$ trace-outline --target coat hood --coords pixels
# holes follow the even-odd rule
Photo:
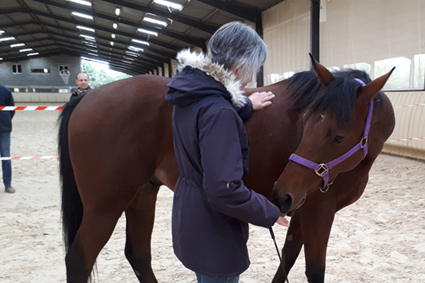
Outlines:
[[[246,98],[243,94],[244,92],[241,88],[241,83],[234,74],[228,71],[221,65],[211,62],[210,58],[206,55],[193,52],[187,49],[179,52],[176,58],[178,62],[177,69],[179,73],[174,76],[167,85],[170,89],[166,96],[166,100],[178,106],[185,106],[201,99],[207,96],[220,94],[230,101],[234,106],[239,107],[243,106],[246,102]]]

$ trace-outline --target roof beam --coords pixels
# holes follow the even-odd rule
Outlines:
[[[182,34],[178,34],[164,29],[158,30],[149,26],[141,24],[138,22],[133,21],[125,20],[120,17],[116,17],[112,16],[90,9],[78,8],[70,5],[59,3],[48,0],[32,0],[38,2],[39,2],[53,6],[59,7],[67,10],[72,11],[83,13],[87,13],[88,12],[97,17],[108,20],[121,23],[138,28],[140,27],[153,32],[157,32],[178,40],[203,48],[205,44],[204,40],[191,37]]]
[[[255,9],[251,9],[244,6],[228,2],[213,0],[198,0],[198,1],[224,11],[245,19],[255,23],[257,19],[256,13],[258,12]]]
[[[66,18],[61,16],[54,15],[47,13],[35,10],[29,9],[13,9],[9,10],[0,10],[0,14],[19,13],[23,13],[34,14],[66,22],[79,25],[84,25],[84,26],[112,33],[117,34],[131,38],[142,39],[140,40],[150,41],[150,42],[174,51],[178,51],[182,48],[171,44],[167,43],[154,39],[137,35],[116,30],[110,28],[106,28],[93,24],[91,24],[85,21],[81,21],[73,19]]]
[[[103,0],[103,1],[129,8],[139,11],[155,14],[162,17],[166,17],[171,19],[174,21],[179,22],[197,29],[201,30],[210,34],[213,34],[218,28],[204,23],[199,21],[195,20],[179,15],[170,13],[157,9],[126,1],[118,0]]]

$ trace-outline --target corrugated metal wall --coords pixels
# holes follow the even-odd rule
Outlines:
[[[320,42],[320,62],[332,70],[351,68],[365,70],[373,79],[387,72],[395,65],[396,69],[385,86],[385,90],[396,90],[401,92],[387,92],[395,108],[396,126],[394,133],[384,147],[384,151],[409,157],[425,159],[425,105],[402,107],[408,105],[425,104],[425,0],[321,0]],[[264,83],[270,84],[289,77],[294,73],[309,69],[310,33],[310,0],[286,0],[268,10],[263,12],[264,41],[268,47],[269,56],[264,66]]]

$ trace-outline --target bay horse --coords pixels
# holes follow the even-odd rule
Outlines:
[[[293,265],[303,245],[305,246],[306,274],[309,282],[324,282],[326,248],[335,212],[356,201],[361,195],[367,183],[368,172],[394,127],[394,113],[389,99],[380,91],[391,73],[371,81],[365,72],[353,70],[333,74],[314,60],[315,72],[301,72],[286,80],[264,87],[246,90],[247,95],[257,91],[271,91],[276,95],[271,106],[255,113],[245,125],[250,142],[250,170],[244,180],[247,186],[264,195],[279,206],[282,212],[293,215],[283,251],[283,266],[287,274]],[[126,216],[126,234],[125,255],[140,282],[157,282],[151,267],[151,236],[154,220],[156,198],[160,186],[164,185],[173,190],[179,174],[174,154],[171,127],[172,105],[164,100],[168,78],[144,75],[111,83],[93,90],[84,96],[67,103],[59,119],[59,147],[62,190],[62,216],[66,256],[67,282],[87,282],[90,277],[96,258],[110,237],[118,220],[124,211]],[[321,179],[301,165],[287,159],[294,153],[316,162],[327,161],[341,154],[360,140],[365,123],[369,101],[373,101],[374,107],[368,142],[369,150],[365,158],[358,152],[330,171],[331,178],[339,175],[327,193],[320,193]],[[284,282],[286,276],[280,267],[272,282]],[[363,87],[355,79],[359,79],[367,84]]]

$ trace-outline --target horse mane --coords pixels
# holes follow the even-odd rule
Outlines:
[[[357,78],[367,84],[371,81],[370,77],[363,71],[350,69],[336,72],[333,72],[334,80],[325,88],[319,81],[315,73],[311,71],[300,72],[288,79],[288,85],[287,90],[292,94],[290,95],[294,102],[294,107],[299,110],[310,110],[311,114],[323,112],[330,109],[336,109],[336,116],[337,126],[343,128],[348,126],[357,96],[358,91],[362,84],[352,79]]]

